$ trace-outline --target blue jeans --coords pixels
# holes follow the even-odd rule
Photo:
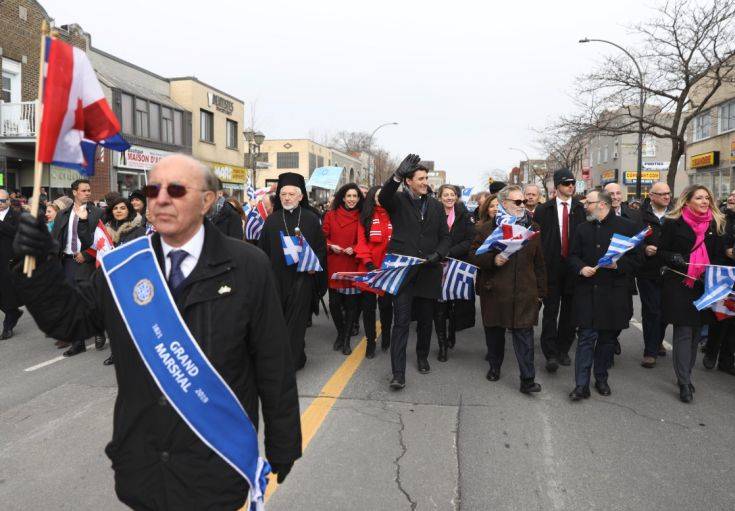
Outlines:
[[[657,358],[658,354],[658,349],[664,337],[666,324],[661,322],[661,284],[655,280],[643,278],[638,278],[637,282],[641,302],[642,318],[642,325],[644,344],[644,356]]]
[[[575,380],[577,386],[589,386],[590,380],[590,373],[594,363],[594,373],[596,381],[607,381],[608,375],[608,370],[612,363],[614,355],[614,350],[617,330],[601,330],[586,328],[580,328],[578,332],[578,341],[575,360]]]

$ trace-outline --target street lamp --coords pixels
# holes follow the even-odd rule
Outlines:
[[[256,177],[257,159],[260,153],[260,147],[265,140],[265,136],[261,131],[248,130],[243,132],[245,138],[248,143],[250,159],[250,166],[252,179],[251,179],[253,188],[257,187]],[[247,162],[245,162],[245,166],[247,166]]]
[[[584,38],[578,41],[582,44],[592,42],[599,42],[611,45],[617,48],[627,55],[633,62],[638,72],[640,84],[639,111],[638,151],[637,154],[636,190],[636,198],[641,199],[642,195],[641,187],[643,158],[642,154],[643,132],[643,119],[645,104],[645,94],[643,80],[643,74],[640,65],[634,56],[626,49],[622,46],[608,40]]]
[[[378,130],[386,126],[394,125],[398,125],[398,122],[390,122],[379,125],[377,128],[375,128],[368,139],[368,179],[370,186],[374,185],[374,157],[372,153],[372,141],[375,134]]]
[[[530,159],[527,153],[522,149],[513,147],[509,147],[509,150],[512,150],[517,151],[521,153],[525,156],[527,164],[527,167],[529,171],[529,183],[531,183],[532,182],[531,177],[531,168]]]

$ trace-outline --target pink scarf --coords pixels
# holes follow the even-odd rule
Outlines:
[[[682,209],[682,217],[687,224],[695,232],[695,240],[694,247],[690,254],[687,274],[689,278],[684,280],[684,284],[689,287],[693,287],[694,283],[705,270],[705,265],[709,265],[710,261],[704,241],[705,234],[709,226],[713,216],[711,210],[702,215],[696,213],[687,206]]]
[[[452,227],[455,220],[455,211],[453,207],[447,215],[447,223],[450,231]]]

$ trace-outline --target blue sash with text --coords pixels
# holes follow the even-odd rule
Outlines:
[[[149,237],[141,237],[108,253],[102,258],[101,267],[129,333],[148,370],[162,392],[181,417],[198,437],[244,478],[250,485],[249,500],[252,510],[264,510],[264,493],[270,468],[266,460],[260,457],[256,430],[238,399],[196,343],[178,310],[159,266]]]

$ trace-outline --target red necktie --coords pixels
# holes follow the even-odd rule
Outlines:
[[[568,255],[569,249],[569,217],[568,206],[566,202],[562,202],[563,207],[562,218],[561,246],[561,254],[565,259]]]

